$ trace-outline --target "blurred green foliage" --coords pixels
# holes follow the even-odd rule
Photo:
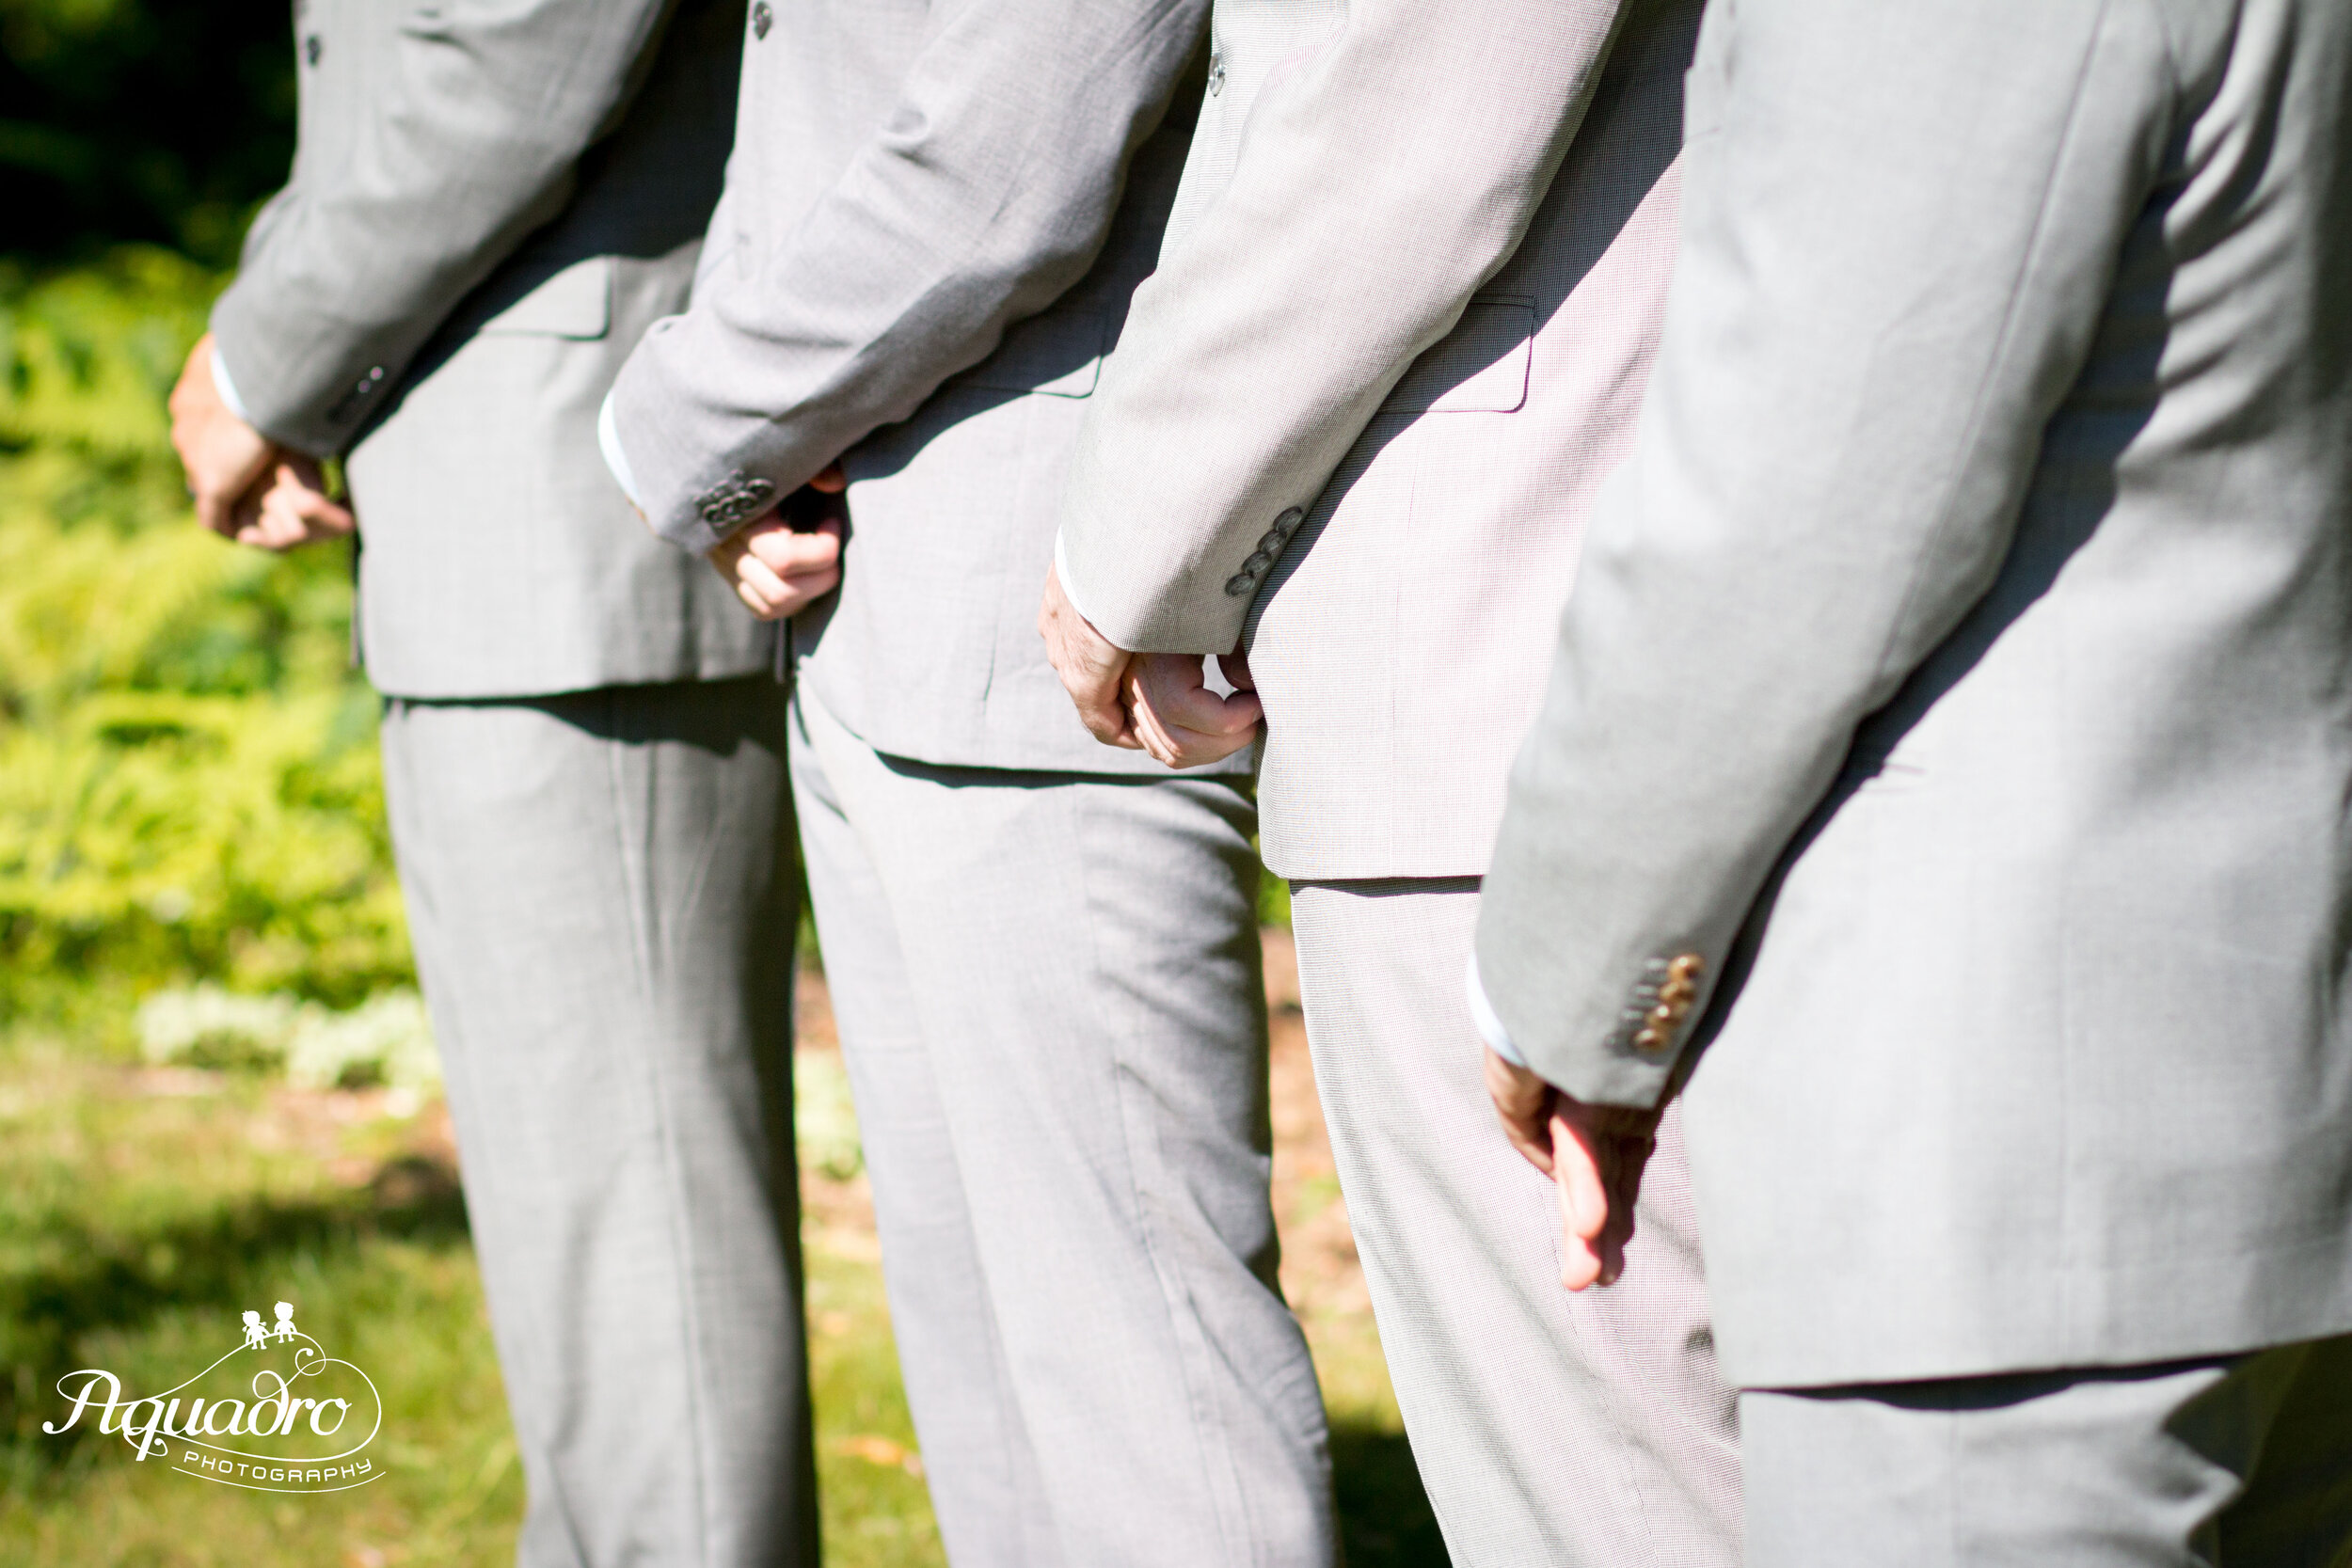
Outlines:
[[[278,5],[208,5],[199,0],[0,0],[0,212],[8,213],[8,251],[51,261],[91,256],[122,240],[166,244],[217,265],[230,261],[254,205],[283,181],[291,158],[295,97],[289,9]]]
[[[389,848],[374,748],[376,700],[348,666],[349,559],[345,546],[319,546],[281,559],[230,546],[194,527],[168,439],[164,400],[220,277],[167,251],[129,247],[75,269],[44,273],[0,263],[0,1017],[69,1006],[91,988],[117,999],[167,982],[213,977],[241,990],[282,990],[344,1006],[408,975],[407,951]]]
[[[1289,882],[1269,871],[1262,872],[1257,900],[1259,922],[1263,926],[1288,929],[1291,926],[1291,899]]]
[[[386,1560],[486,1568],[512,1563],[523,1492],[457,1188],[425,1119],[321,1115],[320,1097],[242,1076],[191,1073],[166,1088],[139,1070],[88,1060],[68,1048],[21,1042],[0,1053],[0,1562],[17,1568],[132,1568],[338,1564]],[[76,1368],[107,1368],[136,1390],[172,1387],[235,1341],[239,1312],[281,1300],[298,1303],[305,1330],[368,1371],[385,1401],[385,1432],[370,1448],[384,1484],[300,1500],[172,1477],[82,1422],[57,1436],[40,1430],[65,1414],[56,1385]]]

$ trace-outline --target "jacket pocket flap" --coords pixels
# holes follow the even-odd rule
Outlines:
[[[610,257],[592,257],[561,269],[485,323],[480,331],[485,334],[542,335],[582,340],[601,339],[611,330],[612,266]]]
[[[1106,313],[1083,310],[1049,310],[1012,325],[995,352],[977,366],[954,378],[951,385],[1083,399],[1094,392],[1102,358],[1107,348],[1111,324]]]
[[[1500,296],[1472,299],[1453,331],[1422,354],[1406,372],[1384,405],[1388,410],[1405,412],[1509,412],[1521,408],[1527,398],[1536,311],[1533,297]]]

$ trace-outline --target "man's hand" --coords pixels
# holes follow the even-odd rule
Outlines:
[[[269,487],[248,492],[233,510],[235,542],[280,553],[318,540],[348,536],[357,530],[354,514],[329,498],[319,465],[305,455],[285,455],[277,463]]]
[[[1661,1110],[1586,1104],[1556,1089],[1528,1069],[1514,1065],[1488,1048],[1485,1054],[1486,1084],[1509,1141],[1526,1159],[1553,1180],[1561,1207],[1564,1233],[1562,1284],[1571,1291],[1613,1284],[1623,1275],[1625,1247],[1634,1232],[1634,1206],[1645,1164],[1654,1148]]]
[[[766,621],[787,619],[837,586],[841,578],[842,523],[828,516],[812,531],[795,531],[778,508],[742,529],[708,552],[707,560],[757,618]],[[831,496],[846,489],[847,480],[836,461],[809,480],[807,488]]]
[[[258,499],[248,496],[266,476],[273,461],[284,455],[275,443],[243,420],[221,401],[213,372],[214,338],[208,332],[198,341],[169,398],[173,444],[183,463],[199,523],[225,537],[236,537],[241,527],[258,515]],[[239,502],[254,499],[255,511],[242,521],[236,515]]]
[[[838,520],[827,519],[813,532],[795,532],[778,514],[771,512],[722,543],[708,554],[710,562],[756,617],[769,622],[788,618],[839,585],[843,530]]]
[[[1089,731],[1102,743],[1128,749],[1141,749],[1142,743],[1121,698],[1121,687],[1134,656],[1110,642],[1080,614],[1065,594],[1055,568],[1049,567],[1037,626],[1047,646],[1049,658]]]
[[[1236,691],[1223,697],[1208,689],[1201,657],[1193,655],[1147,654],[1135,657],[1128,666],[1124,686],[1134,733],[1149,754],[1172,769],[1198,767],[1225,758],[1251,743],[1263,715],[1245,654],[1219,655],[1220,668]]]

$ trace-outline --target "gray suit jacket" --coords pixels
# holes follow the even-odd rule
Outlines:
[[[1089,619],[1121,646],[1188,652],[1226,651],[1246,636],[1268,722],[1260,791],[1264,854],[1277,872],[1300,879],[1468,876],[1485,871],[1512,753],[1538,706],[1545,658],[1598,481],[1629,451],[1673,259],[1682,87],[1698,2],[1359,0],[1327,7],[1218,0],[1211,96],[1159,271],[1143,289],[1084,431],[1061,515],[1064,585]]]
[[[1534,1068],[1581,1098],[1648,1104],[1720,1024],[1688,1085],[1688,1122],[1724,1364],[1750,1386],[1906,1379],[2211,1354],[2352,1330],[2352,8],[2328,0],[1742,0],[1710,12],[1691,92],[1685,245],[1636,453],[1606,491],[1486,884],[1478,958],[1492,1002]]]
[[[606,685],[735,675],[768,668],[774,641],[707,566],[660,546],[612,491],[595,449],[594,416],[627,351],[649,322],[680,308],[723,172],[744,12],[738,0],[539,0],[490,13],[374,0],[307,0],[299,15],[300,131],[292,180],[254,221],[238,278],[216,305],[213,324],[235,388],[262,431],[312,453],[343,452],[363,535],[358,613],[365,661],[379,689],[413,698],[532,695]]]
[[[953,1],[771,0],[745,55],[738,149],[691,310],[651,330],[615,386],[615,429],[647,516],[678,546],[707,550],[839,456],[850,479],[843,589],[795,626],[803,678],[842,723],[877,750],[940,765],[1152,774],[1148,757],[1103,749],[1083,731],[1044,658],[1034,614],[1052,544],[1052,508],[1077,424],[1137,281],[1151,270],[1183,161],[1191,115],[1160,124],[1200,34],[1207,0]]]

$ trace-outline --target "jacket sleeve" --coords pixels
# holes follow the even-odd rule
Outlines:
[[[2048,422],[2087,364],[2125,238],[2148,201],[2170,131],[2170,67],[2152,7],[2116,0],[1738,0],[1728,28],[1701,39],[1685,153],[1684,243],[1635,451],[1603,492],[1562,630],[1543,709],[1518,757],[1482,906],[1477,969],[1497,1015],[1534,1069],[1576,1097],[1605,1103],[1656,1104],[1772,872],[1830,790],[1863,719],[1886,702],[1991,587],[2010,547]]]
[[[657,324],[625,367],[612,394],[616,429],[646,517],[659,533],[689,550],[707,550],[873,430],[911,415],[946,378],[986,357],[1012,322],[1040,310],[1081,277],[1106,240],[1129,156],[1157,124],[1202,30],[1207,0],[965,0],[935,24],[881,130],[783,242],[753,266],[709,267],[688,312]]]
[[[1294,527],[1412,360],[1453,328],[1471,295],[1515,251],[1581,121],[1630,3],[1594,0],[1352,0],[1343,26],[1312,55],[1277,67],[1250,108],[1232,174],[1139,292],[1089,414],[1061,504],[1058,557],[1067,590],[1104,634],[1128,649],[1210,654],[1235,648],[1253,597],[1252,552],[1279,553]]]
[[[237,279],[215,304],[212,323],[223,359],[258,428],[283,443],[319,454],[341,450],[453,309],[530,234],[565,206],[579,158],[618,118],[662,28],[670,0],[449,0],[405,8],[385,58],[370,62],[370,78],[386,84],[342,166],[293,182],[254,221]]]

